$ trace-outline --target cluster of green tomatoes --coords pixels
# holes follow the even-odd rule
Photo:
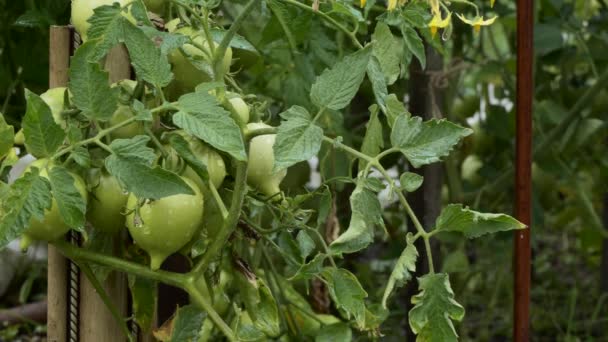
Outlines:
[[[212,190],[221,195],[230,192],[221,190],[224,180],[231,171],[230,160],[199,139],[183,131],[167,129],[156,116],[153,124],[137,121],[109,132],[108,140],[128,139],[138,135],[153,134],[161,146],[156,145],[157,164],[180,175],[184,182],[192,188],[194,194],[179,194],[155,200],[141,199],[124,190],[125,186],[102,167],[85,170],[74,168],[70,171],[76,187],[87,203],[87,221],[94,229],[111,234],[119,234],[126,227],[135,243],[149,254],[151,269],[158,269],[168,256],[181,250],[201,234],[213,235],[221,225],[223,219],[216,206],[210,205],[213,200]],[[266,196],[275,196],[280,193],[279,185],[286,175],[286,170],[273,173],[275,133],[255,136],[249,142],[248,185]],[[176,98],[183,94],[193,92],[195,87],[201,83],[210,81],[209,76],[195,67],[180,50],[176,49],[168,54],[175,80],[164,90],[169,96]],[[51,209],[46,210],[43,220],[32,218],[29,227],[22,237],[22,247],[26,248],[33,240],[52,241],[63,237],[71,228],[62,220],[57,203],[53,198]],[[72,0],[72,23],[83,40],[87,39],[87,31],[90,25],[87,21],[96,7],[117,2],[124,6],[130,0]],[[222,104],[245,131],[271,127],[261,122],[250,122],[250,106],[238,93],[226,92]],[[184,25],[177,18],[164,25],[166,30],[191,37],[195,45],[185,44],[182,48],[188,55],[209,58],[209,45],[204,36],[193,27]],[[50,109],[56,123],[65,129],[68,125],[64,114],[71,109],[69,89],[59,86],[39,95]],[[124,80],[112,85],[120,89],[120,102],[107,127],[116,125],[134,116],[131,104],[137,93],[137,81]],[[190,150],[207,167],[208,181],[203,181],[196,172],[184,163],[165,137],[167,133],[179,134],[188,142]],[[48,172],[60,162],[47,159],[38,159],[29,166],[39,168],[41,176],[48,178]],[[224,73],[229,72],[232,59],[232,50],[228,47],[223,61]],[[151,93],[144,90],[143,99],[152,106],[159,102]],[[164,1],[146,1],[149,8],[162,8]],[[23,135],[20,130],[15,137],[16,145],[23,145]]]

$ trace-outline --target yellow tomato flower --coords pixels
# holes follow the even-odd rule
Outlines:
[[[497,19],[497,15],[489,19],[484,20],[482,16],[477,16],[474,18],[470,20],[459,14],[456,15],[465,23],[472,26],[477,34],[480,30],[482,25],[483,26],[488,26],[492,24]]]
[[[387,10],[390,11],[394,10],[396,8],[397,4],[397,0],[388,0],[387,6]]]
[[[363,8],[364,8],[366,4],[366,0],[360,0],[360,7]]]
[[[491,7],[493,7],[495,3],[495,0],[490,0],[491,4]]]
[[[438,13],[434,15],[432,19],[428,24],[428,26],[430,29],[433,38],[435,36],[439,28],[443,28],[447,27],[450,23],[451,19],[451,12],[448,12],[448,14],[446,18],[442,19],[441,17],[441,13]]]

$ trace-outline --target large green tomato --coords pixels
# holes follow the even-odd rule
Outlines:
[[[107,233],[113,234],[118,232],[125,227],[125,217],[123,213],[128,198],[128,194],[124,192],[115,177],[102,172],[97,186],[92,191],[92,198],[89,204],[87,214],[87,218],[94,228]]]
[[[112,138],[117,139],[128,139],[138,135],[144,134],[144,127],[142,121],[136,121],[127,125],[114,130],[110,134]],[[125,105],[119,105],[109,122],[110,127],[131,118],[134,114],[130,107]]]
[[[135,0],[72,0],[71,11],[71,21],[74,27],[81,37],[84,43],[87,39],[87,32],[91,24],[87,21],[94,13],[95,8],[105,5],[111,5],[117,1],[122,7],[134,1]],[[130,21],[136,24],[136,21],[130,13],[123,13],[121,14]]]
[[[172,66],[172,70],[175,76],[171,86],[179,95],[194,91],[195,87],[201,83],[211,81],[210,75],[196,68],[177,48],[169,53],[168,58]],[[184,44],[182,47],[185,53],[191,56],[195,59],[200,59],[209,62],[208,54],[210,55],[209,44],[201,33],[194,30],[190,27],[177,28],[180,22],[178,18],[167,23],[165,26],[170,32],[190,36],[196,44],[202,47],[207,53],[192,44]],[[228,47],[223,59],[223,73],[228,73],[232,59],[232,49]]]
[[[61,114],[64,108],[64,101],[65,91],[68,89],[65,87],[55,87],[57,88],[52,88],[41,94],[40,97],[49,107],[53,116],[54,121],[63,128],[67,127],[66,126],[66,120],[62,118]]]
[[[135,243],[148,253],[151,259],[151,269],[155,270],[159,268],[165,259],[170,255],[178,251],[189,242],[198,229],[202,222],[204,204],[203,195],[195,182],[187,178],[181,177],[192,189],[195,195],[180,194],[166,197],[143,204],[139,209],[139,217],[134,213],[139,201],[133,194],[129,195],[126,206],[128,214],[126,218],[126,224]]]
[[[45,211],[44,218],[40,221],[34,218],[31,219],[29,227],[22,236],[21,241],[21,248],[26,250],[33,240],[53,241],[59,238],[69,231],[70,227],[64,222],[60,213],[56,200],[53,197],[51,208]],[[44,177],[48,179],[48,173],[46,167],[51,168],[55,165],[47,159],[40,159],[33,162],[24,172],[28,172],[31,167],[36,167],[40,169],[40,176]],[[73,173],[70,173],[74,180],[74,184],[84,199],[87,200],[87,193],[85,184],[81,177]]]
[[[279,186],[281,182],[287,174],[287,170],[282,170],[273,174],[274,159],[273,146],[276,138],[276,134],[269,134],[254,137],[250,142],[249,149],[249,159],[247,180],[250,185],[266,195],[271,196],[277,194],[280,190]],[[270,128],[271,126],[261,123],[251,123],[246,126],[250,130],[265,128]]]

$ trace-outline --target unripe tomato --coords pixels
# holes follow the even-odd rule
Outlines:
[[[66,120],[62,118],[61,114],[64,108],[64,101],[65,91],[68,89],[65,87],[55,87],[57,88],[52,88],[41,94],[40,97],[49,107],[53,116],[55,122],[63,128],[67,127]]]
[[[148,11],[153,12],[158,14],[162,14],[164,12],[166,0],[144,0],[145,5]]]
[[[111,132],[111,137],[115,139],[126,139],[134,137],[134,136],[144,134],[144,127],[142,121],[136,121],[124,126],[119,128]],[[125,105],[119,105],[109,122],[110,127],[131,118],[134,114],[130,107]]]
[[[194,181],[187,178],[181,177],[192,189],[195,195],[181,194],[166,197],[143,204],[138,211],[140,216],[136,217],[136,207],[139,201],[133,194],[129,195],[126,206],[128,214],[126,218],[126,224],[135,243],[148,253],[151,259],[151,269],[157,270],[168,256],[180,250],[184,245],[188,243],[198,229],[202,221],[204,202],[202,193]]]
[[[69,231],[70,227],[64,222],[60,213],[56,200],[53,197],[50,210],[46,210],[42,221],[32,218],[28,229],[23,233],[21,240],[21,248],[26,250],[33,240],[53,241],[59,238]],[[44,177],[48,179],[48,171],[43,167],[48,166],[49,170],[55,165],[47,159],[38,159],[28,166],[25,172],[27,173],[31,167],[36,167],[40,169],[40,176]],[[86,202],[87,199],[87,193],[85,184],[81,177],[73,173],[69,173],[74,179],[74,184],[77,189]]]
[[[235,113],[237,117],[238,117],[242,124],[246,124],[249,122],[250,114],[250,110],[248,106],[242,98],[237,96],[236,96],[229,98],[229,101],[232,107],[234,115]]]
[[[89,204],[87,215],[88,222],[92,224],[94,228],[107,233],[113,234],[118,232],[125,227],[125,217],[123,214],[128,197],[128,194],[123,191],[115,177],[102,172],[97,186],[92,191],[92,198]]]
[[[212,81],[209,75],[195,67],[177,48],[169,53],[168,57],[172,67],[175,78],[172,83],[172,86],[178,94],[182,94],[192,92],[199,83]],[[180,22],[180,19],[175,19],[164,25],[170,32],[190,36],[197,44],[205,49],[206,53],[194,45],[190,44],[185,44],[181,47],[186,53],[194,58],[205,60],[210,63],[209,55],[211,55],[209,45],[203,34],[194,30],[193,28],[188,26],[180,28],[177,28]],[[222,73],[228,73],[232,59],[232,49],[228,47],[223,58],[223,68]]]
[[[81,37],[84,43],[87,39],[87,32],[91,24],[87,21],[94,13],[95,8],[105,5],[111,5],[116,2],[117,2],[123,7],[134,0],[72,0],[71,11],[71,21],[74,27]],[[122,15],[134,24],[136,22],[131,14],[123,12]]]
[[[464,160],[461,166],[461,175],[463,179],[470,182],[475,185],[479,185],[482,181],[481,177],[479,176],[478,171],[483,167],[483,162],[477,155],[473,154],[467,156]]]
[[[274,159],[273,146],[276,138],[276,134],[268,134],[254,137],[250,142],[249,149],[249,159],[247,180],[250,185],[266,195],[271,196],[277,194],[280,190],[279,185],[287,174],[287,170],[282,170],[273,174]],[[261,123],[251,123],[246,126],[250,130],[265,128],[270,128],[271,126]]]
[[[226,168],[224,160],[215,150],[204,143],[197,138],[189,135],[183,131],[178,133],[181,134],[189,144],[189,148],[197,158],[199,160],[206,166],[209,176],[209,181],[216,189],[220,187],[226,175]],[[205,186],[203,181],[194,170],[187,166],[183,174],[184,176],[193,180],[198,185],[201,190],[204,190]]]

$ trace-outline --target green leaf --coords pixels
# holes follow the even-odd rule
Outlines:
[[[296,280],[305,279],[303,280],[311,279],[321,273],[323,269],[323,262],[327,256],[325,254],[319,253],[312,260],[307,263],[302,264],[295,274],[288,279],[291,280]]]
[[[121,13],[120,6],[117,4],[100,6],[93,10],[93,14],[88,21],[91,25],[86,33],[89,41],[95,40],[96,44],[95,49],[89,58],[92,61],[97,61],[107,54],[110,49],[120,42],[120,39],[123,35],[123,22],[125,19]]]
[[[160,49],[158,49],[152,40],[148,38],[142,30],[135,26],[125,19],[123,19],[124,42],[127,47],[132,64],[138,77],[158,87],[163,87],[169,84],[173,77],[170,65],[166,56],[162,54]]]
[[[230,47],[249,51],[258,54],[257,49],[245,38],[237,34],[235,34],[231,40],[229,44]],[[220,43],[224,36],[226,31],[214,28],[210,30],[212,38],[216,43]]]
[[[324,326],[320,333],[315,337],[315,342],[329,342],[348,341],[352,341],[352,331],[349,325],[345,323],[335,323],[330,325]]]
[[[179,111],[173,115],[173,120],[174,124],[183,129],[188,133],[197,137],[217,149],[229,154],[238,160],[245,161],[247,158],[244,144],[240,129],[231,117],[229,113],[219,105],[214,97],[208,94],[200,93],[192,93],[184,95],[179,98],[178,105]]]
[[[83,227],[85,222],[86,202],[77,188],[75,184],[76,181],[72,175],[63,166],[55,166],[49,170],[49,178],[51,185],[51,189],[53,197],[56,202],[63,221],[71,228],[76,228]]]
[[[269,336],[274,337],[280,334],[280,329],[278,307],[276,302],[269,288],[266,284],[263,279],[257,277],[253,280],[239,272],[238,277],[241,288],[241,292],[244,297],[245,306],[254,324],[255,328]]]
[[[297,240],[301,255],[302,258],[305,259],[315,250],[316,246],[315,242],[305,230],[302,230],[298,232],[296,239]]]
[[[334,254],[351,253],[358,251],[366,247],[373,241],[374,235],[374,225],[383,225],[382,212],[380,203],[375,193],[366,187],[364,180],[359,180],[356,187],[351,196],[350,200],[352,215],[348,229],[330,244],[330,249]]]
[[[418,278],[420,293],[412,298],[412,304],[416,304],[409,314],[409,322],[413,332],[417,334],[417,341],[425,342],[428,341],[440,341],[444,342],[457,341],[458,336],[453,325],[452,320],[460,321],[464,316],[465,311],[463,307],[454,300],[454,295],[449,282],[449,278],[447,274],[440,273],[438,274],[428,274]]]
[[[409,117],[412,115],[406,110],[403,101],[399,100],[395,94],[391,94],[385,97],[387,119],[389,127],[393,127],[395,122],[400,115],[405,115]]]
[[[435,230],[439,232],[445,231],[460,232],[468,238],[476,238],[485,234],[526,228],[526,226],[512,217],[504,214],[481,213],[465,208],[460,204],[451,204],[443,209],[439,217],[437,218]]]
[[[399,77],[401,73],[400,65],[403,58],[403,41],[398,39],[393,36],[388,25],[380,22],[376,26],[375,30],[372,36],[373,48],[373,54],[378,60],[382,71],[385,77],[385,81],[389,85],[393,84]]]
[[[0,218],[0,250],[4,248],[7,244],[22,234],[29,227],[31,218],[39,220],[43,219],[45,211],[50,209],[52,202],[50,182],[45,178],[40,176],[37,168],[32,167],[30,171],[13,183],[8,193],[1,203],[2,207],[0,211],[2,215]]]
[[[385,99],[388,95],[388,91],[385,76],[382,70],[380,63],[376,57],[372,55],[369,60],[367,68],[367,76],[371,83],[375,99],[377,104],[382,108],[384,113],[386,110],[386,103]]]
[[[390,276],[385,289],[382,300],[382,306],[387,309],[387,302],[388,298],[394,289],[405,285],[411,278],[416,269],[416,261],[418,256],[418,252],[415,246],[411,240],[411,233],[409,233],[407,239],[407,245],[398,260]]]
[[[61,145],[66,135],[62,129],[54,120],[50,109],[46,103],[37,95],[25,89],[25,97],[27,101],[27,106],[26,113],[22,122],[22,126],[25,138],[25,144],[29,153],[38,158],[52,156]]]
[[[110,147],[116,156],[128,159],[134,162],[140,163],[151,167],[157,157],[153,149],[147,146],[150,139],[148,136],[138,135],[128,139],[114,139],[110,145]]]
[[[177,33],[172,33],[160,31],[155,28],[151,27],[141,27],[141,30],[153,41],[160,42],[160,50],[162,55],[166,56],[172,51],[190,42],[190,38],[185,35]]]
[[[332,2],[332,12],[339,13],[347,16],[359,22],[363,22],[364,20],[363,16],[359,10],[354,7],[353,6],[338,2]]]
[[[1,112],[0,114],[0,160],[6,156],[10,151],[13,145],[14,135],[14,130],[13,126],[7,124]]]
[[[209,181],[209,176],[207,168],[203,161],[196,157],[190,148],[188,143],[181,135],[177,134],[172,134],[169,139],[170,144],[180,157],[185,161],[187,165],[191,167],[196,173],[205,183]]]
[[[273,145],[274,155],[274,166],[273,172],[277,172],[302,161],[306,161],[316,155],[320,149],[323,136],[323,130],[312,122],[309,113],[305,108],[298,106],[293,106],[280,115],[284,119],[278,129],[275,145]]]
[[[95,42],[88,41],[77,49],[71,60],[71,64],[69,72],[70,79],[69,84],[69,89],[72,95],[72,100],[75,106],[82,111],[82,114],[91,119],[106,121],[110,119],[117,108],[117,102],[118,90],[110,87],[108,73],[102,70],[99,62],[90,62],[89,59],[95,47]]]
[[[155,281],[140,277],[130,276],[129,279],[129,283],[132,299],[132,307],[135,320],[142,329],[147,333],[152,327],[157,301],[157,284]]]
[[[425,47],[422,40],[419,36],[417,32],[413,28],[405,24],[401,26],[401,31],[403,36],[403,40],[406,46],[410,52],[414,54],[420,63],[422,71],[426,66],[426,60]]]
[[[413,192],[415,191],[422,185],[423,181],[423,176],[420,175],[415,173],[409,172],[404,172],[400,177],[400,188],[406,191],[407,192]]]
[[[366,131],[361,148],[361,152],[369,156],[374,157],[378,155],[381,151],[384,146],[384,143],[382,131],[382,124],[378,116],[378,105],[373,105],[369,107],[370,113],[370,118],[366,126],[367,127]],[[363,170],[367,166],[367,162],[363,160],[359,160],[359,171]]]
[[[336,64],[330,69],[326,69],[316,80],[311,89],[311,99],[313,103],[322,108],[337,110],[345,108],[350,102],[356,94],[365,75],[372,48],[366,47],[364,49],[347,56]]]
[[[89,168],[91,164],[91,158],[88,149],[83,146],[78,146],[72,150],[70,155],[73,160],[79,165],[85,168]]]
[[[419,117],[410,117],[406,115],[400,115],[395,122],[391,135],[391,142],[393,146],[399,148],[413,166],[417,168],[423,165],[429,164],[440,161],[442,157],[447,156],[454,146],[463,138],[474,132],[470,128],[465,128],[443,119],[439,120],[433,119],[425,122]]]
[[[205,317],[207,316],[206,313],[194,305],[188,305],[178,309],[173,321],[173,327],[170,342],[181,342],[190,341],[194,342],[198,340],[199,333],[203,324]]]
[[[157,199],[168,196],[179,194],[194,194],[193,190],[185,183],[181,177],[174,173],[163,169],[157,166],[153,168],[151,166],[156,158],[153,150],[146,145],[150,138],[146,136],[136,136],[129,139],[116,139],[109,145],[114,153],[106,158],[105,165],[108,172],[117,178],[127,191],[134,193],[136,197],[141,198]]]
[[[324,277],[328,283],[329,293],[337,308],[342,309],[347,313],[348,318],[354,317],[354,318],[359,326],[363,326],[365,322],[365,304],[364,300],[368,295],[362,287],[357,279],[352,273],[345,269],[327,268],[323,272]]]

